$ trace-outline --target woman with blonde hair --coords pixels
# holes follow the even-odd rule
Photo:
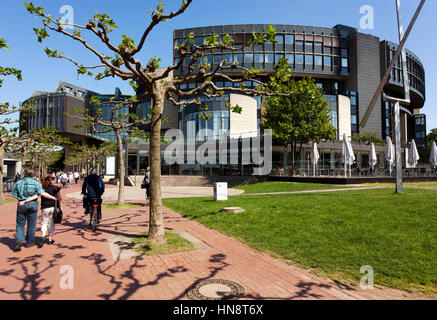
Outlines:
[[[52,238],[55,233],[55,225],[53,219],[53,215],[55,210],[56,202],[55,200],[41,198],[41,233],[42,239],[39,245],[40,249],[45,243],[52,244],[55,242]],[[62,211],[62,200],[60,192],[61,188],[59,186],[55,186],[53,183],[54,178],[50,174],[46,174],[42,181],[42,186],[45,191],[57,199],[59,207]],[[48,232],[48,237],[46,236]]]

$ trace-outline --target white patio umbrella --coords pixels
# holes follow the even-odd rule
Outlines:
[[[313,176],[316,176],[316,166],[320,158],[320,155],[319,155],[317,142],[313,142],[311,153],[311,161],[313,168]]]
[[[409,152],[409,156],[408,161],[410,165],[414,168],[417,166],[417,163],[420,158],[420,157],[417,150],[416,144],[414,138],[411,143],[411,146]]]
[[[351,167],[353,163],[355,160],[355,158],[351,144],[347,138],[346,134],[344,134],[343,138],[342,153],[344,161],[344,165],[345,177],[347,177],[347,167],[349,167],[349,175],[351,175]]]
[[[377,162],[377,157],[375,148],[374,143],[371,143],[369,159],[369,163],[372,169],[373,172],[375,166]]]
[[[430,160],[431,165],[435,168],[437,167],[437,147],[435,141],[433,141],[431,149]]]
[[[391,139],[388,135],[386,141],[387,142],[386,155],[386,159],[389,165],[389,173],[391,177],[392,171],[392,167],[395,161],[395,149]]]

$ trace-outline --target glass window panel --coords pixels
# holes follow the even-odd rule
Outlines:
[[[243,54],[236,54],[234,55],[234,59],[233,61],[238,63],[241,64],[243,63]]]
[[[285,40],[286,44],[293,44],[294,42],[294,35],[285,35]]]
[[[268,63],[274,63],[274,54],[272,53],[267,53],[265,56],[265,62]]]
[[[223,59],[223,55],[219,54],[220,55],[215,55],[214,58],[214,64],[219,64]]]
[[[175,41],[175,45],[179,46],[182,45],[183,41],[183,39],[176,39]]]
[[[245,63],[250,64],[254,62],[254,56],[251,52],[250,54],[246,54],[244,55]]]
[[[342,58],[342,67],[344,68],[348,68],[348,59],[346,58]]]
[[[260,53],[256,53],[255,56],[255,62],[258,63],[264,63],[264,54]]]
[[[321,66],[323,63],[323,61],[322,56],[316,55],[315,58],[315,65]]]
[[[296,64],[303,64],[304,60],[304,56],[301,54],[297,54],[295,57],[296,61],[295,59]]]
[[[203,38],[201,37],[195,37],[194,42],[195,45],[198,46],[202,46],[203,44]]]
[[[311,52],[312,54],[313,50],[313,43],[311,42],[306,42],[305,45],[305,51],[307,52]]]
[[[348,57],[348,49],[341,49],[341,56],[346,57]]]
[[[308,65],[313,65],[313,55],[306,55],[305,58],[305,64]]]
[[[275,59],[276,63],[278,63],[281,58],[284,58],[284,54],[276,54],[276,61]]]
[[[325,46],[324,49],[324,53],[327,54],[332,54],[332,47],[329,47]]]
[[[303,45],[304,43],[304,41],[298,40],[296,41],[296,45]]]
[[[288,61],[289,64],[293,64],[294,62],[294,54],[286,54],[285,57]]]
[[[277,44],[283,44],[284,42],[284,36],[282,35],[276,35],[275,40],[276,38]]]
[[[232,58],[232,54],[225,54],[224,57],[224,61],[225,59],[227,63],[232,63],[233,59]]]
[[[332,64],[332,58],[330,56],[326,56],[325,55],[324,60],[325,67],[330,67]]]

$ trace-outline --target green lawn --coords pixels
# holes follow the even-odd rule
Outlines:
[[[394,194],[394,188],[353,191],[332,193],[261,196],[244,196],[232,197],[226,202],[215,202],[210,198],[164,199],[164,205],[182,214],[187,217],[242,241],[257,249],[291,261],[337,280],[346,279],[359,284],[361,266],[368,265],[374,267],[375,283],[381,285],[408,290],[414,288],[429,293],[437,293],[437,191],[408,188],[400,195]],[[223,206],[241,206],[247,210],[242,213],[218,213]]]
[[[353,188],[350,186],[341,186],[337,185],[317,184],[309,183],[291,182],[263,182],[259,183],[239,186],[233,188],[244,190],[246,194],[247,193],[259,193],[282,192],[307,191],[308,190],[325,190],[330,189],[349,188]]]
[[[194,248],[193,244],[176,233],[165,232],[166,243],[162,244],[158,244],[154,243],[148,239],[148,232],[143,235],[133,237],[132,243],[134,247],[140,255],[145,255],[147,256],[161,254],[166,254],[193,250]]]

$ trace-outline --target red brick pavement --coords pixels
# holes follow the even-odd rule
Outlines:
[[[210,248],[166,255],[161,255],[120,260],[113,259],[108,242],[108,236],[137,234],[147,230],[148,212],[147,207],[118,210],[107,210],[97,233],[91,232],[86,225],[81,202],[67,198],[65,194],[79,190],[79,185],[69,189],[63,189],[65,214],[64,224],[56,226],[55,245],[46,245],[40,249],[36,247],[25,249],[18,253],[13,252],[15,225],[15,203],[0,204],[0,299],[179,299],[186,299],[186,290],[202,279],[224,279],[234,281],[243,286],[245,290],[244,299],[356,299],[362,297],[355,290],[318,277],[305,270],[287,264],[266,254],[260,253],[233,239],[208,228],[196,222],[188,220],[169,210],[165,209],[165,225],[168,230],[185,230],[208,244]],[[61,285],[65,278],[65,266],[71,266],[74,273],[73,283],[74,289],[63,289]]]

